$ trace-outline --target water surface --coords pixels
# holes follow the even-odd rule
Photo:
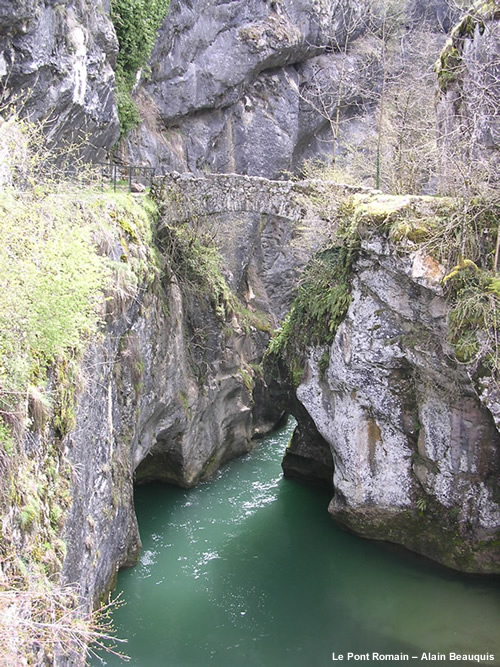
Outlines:
[[[404,551],[358,538],[337,528],[326,512],[330,494],[282,478],[280,462],[293,428],[293,424],[262,441],[254,452],[226,466],[213,481],[191,490],[153,484],[136,490],[136,506],[143,545],[139,566],[119,574],[118,587],[127,603],[114,614],[118,637],[128,637],[124,650],[132,659],[129,664],[140,667],[282,667],[319,667],[339,664],[332,661],[332,653],[370,653],[370,661],[343,664],[385,664],[371,660],[372,652],[421,656],[422,652],[443,653],[494,653],[497,660],[485,664],[500,664],[500,584],[497,580],[463,577]],[[409,664],[476,664],[478,663],[418,660]],[[104,656],[107,665],[123,664],[118,658]]]

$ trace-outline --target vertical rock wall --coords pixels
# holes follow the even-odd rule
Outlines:
[[[337,154],[346,154],[351,151],[371,154],[377,125],[376,117],[383,70],[380,35],[381,15],[376,18],[370,14],[371,6],[357,0],[279,0],[252,0],[225,3],[200,0],[195,3],[172,0],[170,12],[161,29],[150,61],[151,75],[137,86],[136,96],[142,119],[140,126],[128,136],[124,150],[133,162],[155,165],[166,171],[236,173],[277,178],[300,168],[305,159],[322,157],[331,161],[334,145],[332,130],[339,104],[339,140],[335,142]],[[436,55],[454,14],[445,0],[428,0],[424,2],[403,2],[397,13],[401,34],[390,47],[394,54],[389,78],[399,79],[412,56],[408,34],[422,53],[421,42],[436,43]]]
[[[44,120],[47,135],[52,145],[61,147],[69,143],[81,144],[81,154],[84,159],[96,161],[103,158],[120,133],[114,97],[114,71],[118,43],[109,15],[109,0],[98,1],[76,0],[54,3],[47,0],[6,0],[0,9],[0,88],[3,104],[13,103],[22,115],[34,120]]]
[[[345,16],[352,12],[358,19],[361,32],[363,5],[355,0],[340,2],[288,0],[281,2],[258,0],[217,3],[200,0],[195,7],[180,0],[173,0],[151,58],[151,78],[140,86],[137,99],[144,116],[141,126],[129,136],[128,149],[134,160],[157,165],[166,170],[233,172],[271,177],[293,168],[303,155],[304,147],[326,120],[319,115],[309,114],[311,107],[302,101],[299,90],[308,71],[301,73],[302,67],[334,44],[339,48],[346,38]],[[355,100],[351,89],[360,89],[364,83],[351,77],[346,85],[346,105]],[[339,69],[332,67],[332,76],[338,76]]]
[[[500,145],[500,120],[498,116],[500,101],[500,10],[495,2],[477,2],[466,16],[454,29],[437,65],[440,94],[438,102],[438,124],[440,144],[442,153],[441,172],[441,189],[446,192],[458,188],[463,190],[471,186],[480,190],[486,183],[498,184],[497,162]]]
[[[420,251],[401,254],[382,232],[364,228],[360,254],[352,269],[351,303],[330,347],[310,347],[304,377],[295,394],[322,438],[329,444],[334,464],[334,495],[329,509],[333,517],[363,536],[396,542],[459,570],[471,572],[499,572],[498,537],[500,533],[500,505],[497,497],[500,478],[500,435],[480,386],[473,382],[465,365],[456,361],[453,350],[447,342],[448,308],[441,284],[444,268]],[[323,446],[316,449],[312,438],[307,452],[300,451],[300,439],[292,444],[283,464],[295,466],[298,454],[304,456],[304,475],[310,477],[311,460],[324,461]]]

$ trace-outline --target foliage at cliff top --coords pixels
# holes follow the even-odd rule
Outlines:
[[[135,82],[137,73],[141,68],[145,66],[151,54],[158,30],[169,9],[170,0],[111,0],[111,16],[117,35],[119,43],[119,49],[116,73],[118,110],[120,119],[122,136],[139,123],[139,116],[137,108],[130,94]]]
[[[301,381],[307,349],[310,345],[330,345],[350,303],[351,271],[361,240],[376,230],[391,241],[395,253],[410,253],[419,250],[431,257],[449,304],[449,342],[454,346],[457,361],[469,364],[475,376],[492,375],[497,376],[500,368],[500,279],[498,275],[500,256],[500,193],[491,193],[488,199],[477,197],[468,199],[407,195],[402,197],[374,192],[356,194],[342,204],[336,213],[336,227],[331,242],[318,253],[306,268],[291,310],[269,344],[268,357],[283,359],[293,385]],[[317,200],[314,204],[321,211],[328,210],[328,202]]]
[[[457,361],[470,364],[472,373],[480,376],[493,374],[496,378],[500,368],[499,326],[500,318],[500,279],[498,275],[500,256],[500,192],[491,191],[487,197],[482,196],[449,198],[375,195],[355,197],[352,207],[352,227],[359,230],[377,226],[393,242],[395,250],[402,252],[424,251],[436,261],[436,271],[440,273],[442,286],[449,304],[448,333],[449,342],[454,346]]]
[[[47,153],[40,128],[13,118],[0,123],[0,378],[0,620],[0,654],[11,664],[52,664],[54,650],[84,656],[88,641],[101,641],[110,629],[106,620],[78,608],[79,591],[62,588],[57,579],[67,549],[60,534],[71,499],[69,482],[72,473],[58,442],[75,425],[74,406],[84,351],[88,344],[99,338],[104,318],[122,314],[158,274],[152,243],[152,222],[157,207],[146,198],[137,199],[125,193],[102,192],[94,185],[63,182],[60,171]],[[36,456],[30,455],[30,446],[36,443]],[[92,180],[92,169],[86,173],[86,181]]]
[[[10,412],[19,404],[31,384],[44,384],[46,369],[60,357],[78,355],[89,339],[96,335],[103,316],[103,292],[118,275],[125,274],[125,281],[137,283],[137,273],[143,269],[125,248],[150,236],[148,213],[132,198],[124,194],[102,194],[97,191],[54,193],[40,185],[35,191],[21,193],[9,188],[0,193],[0,231],[2,239],[0,250],[0,410]],[[117,243],[118,247],[117,260],[110,259],[104,249],[113,251]]]

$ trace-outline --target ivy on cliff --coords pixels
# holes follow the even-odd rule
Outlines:
[[[117,35],[119,43],[119,51],[117,60],[116,79],[117,102],[122,136],[126,135],[139,121],[139,114],[131,93],[136,80],[137,72],[146,65],[152,51],[158,30],[169,9],[170,0],[111,0],[111,16]]]
[[[270,341],[267,353],[267,360],[283,360],[287,366],[292,384],[297,387],[302,378],[307,348],[311,345],[328,345],[332,343],[338,327],[344,318],[350,303],[351,279],[351,268],[357,254],[358,246],[354,239],[347,240],[342,246],[334,245],[327,246],[314,256],[306,268],[293,304],[281,327]]]

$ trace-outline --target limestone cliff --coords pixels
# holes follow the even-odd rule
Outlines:
[[[498,537],[500,528],[500,507],[498,496],[500,465],[500,435],[494,419],[497,410],[480,377],[489,374],[483,367],[478,376],[477,347],[465,364],[464,357],[450,343],[450,296],[443,291],[444,267],[414,240],[429,235],[428,221],[441,216],[439,200],[393,199],[370,194],[364,201],[359,222],[360,244],[349,273],[350,297],[330,344],[305,344],[304,368],[296,389],[296,398],[309,415],[303,426],[311,430],[311,419],[321,437],[319,446],[312,437],[305,445],[302,437],[291,443],[283,466],[296,477],[302,469],[309,479],[311,467],[325,468],[324,440],[329,444],[333,466],[334,495],[329,508],[333,517],[364,537],[393,541],[462,571],[491,573],[499,571]],[[478,291],[477,297],[494,309],[497,301]],[[398,232],[394,216],[398,209],[404,218]]]
[[[89,347],[82,362],[83,388],[76,396],[75,422],[64,440],[64,456],[73,471],[71,482],[72,501],[65,520],[66,555],[63,568],[64,581],[78,583],[86,599],[91,601],[108,589],[119,567],[134,564],[140,544],[133,503],[133,484],[157,480],[188,487],[211,477],[224,462],[248,451],[255,445],[253,438],[271,430],[283,416],[282,390],[263,380],[260,364],[272,330],[291,305],[301,269],[326,238],[327,224],[307,203],[306,193],[326,188],[335,193],[335,207],[349,194],[366,190],[358,187],[308,182],[273,182],[263,178],[217,175],[202,177],[174,175],[157,181],[155,192],[161,212],[156,231],[156,248],[161,254],[161,270],[154,267],[154,251],[141,243],[133,219],[123,221],[120,235],[106,242],[106,252],[113,261],[141,269],[136,286],[108,294],[106,327],[101,338]]]
[[[357,0],[333,2],[305,0],[189,3],[182,0],[172,0],[170,12],[161,27],[148,65],[139,71],[133,93],[142,122],[122,144],[121,157],[128,162],[153,165],[163,170],[233,172],[274,178],[300,168],[305,158],[330,158],[334,152],[373,163],[374,140],[377,133],[376,110],[384,76],[414,78],[416,56],[429,49],[436,57],[453,14],[445,0],[405,1],[398,16],[402,37],[393,38],[391,65],[379,36],[383,16]],[[82,0],[54,3],[43,0],[3,3],[0,13],[0,83],[2,103],[13,103],[26,117],[43,120],[52,145],[61,146],[74,141],[81,143],[84,160],[103,160],[118,138],[119,128],[115,99],[125,94],[116,90],[114,75],[118,44],[110,17],[109,0],[93,3]],[[335,123],[340,134],[333,139]],[[415,61],[410,74],[408,62]]]
[[[143,118],[141,126],[128,137],[127,150],[133,161],[152,164],[165,170],[231,172],[275,178],[299,167],[305,158],[330,155],[333,149],[332,129],[338,108],[341,131],[338,151],[364,143],[375,133],[374,111],[380,90],[382,74],[380,45],[373,36],[379,28],[380,17],[371,19],[369,8],[356,0],[341,2],[309,2],[301,0],[236,2],[228,3],[198,2],[195,7],[181,0],[173,0],[150,60],[152,76],[137,87],[136,96]],[[444,1],[408,4],[398,19],[409,27],[418,24],[425,33],[418,41],[432,41],[434,32],[448,26],[451,13]]]
[[[71,506],[66,522],[65,538],[68,546],[63,573],[68,581],[78,581],[86,598],[94,599],[108,588],[119,566],[134,564],[138,553],[139,539],[133,505],[133,481],[159,480],[190,486],[211,476],[224,461],[250,450],[256,425],[252,417],[252,371],[249,365],[258,358],[258,333],[246,332],[236,316],[225,327],[202,303],[198,313],[187,316],[180,288],[174,279],[163,294],[160,287],[147,293],[110,324],[104,342],[89,349],[84,361],[87,380],[84,392],[79,396],[75,430],[65,440],[65,453],[75,472]]]

